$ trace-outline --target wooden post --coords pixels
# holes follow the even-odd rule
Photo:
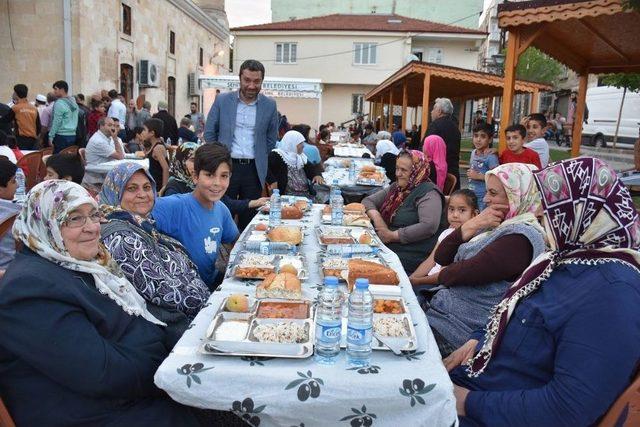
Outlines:
[[[586,100],[586,95],[588,79],[588,72],[584,69],[580,74],[579,79],[579,83],[577,99],[577,104],[573,122],[572,137],[572,148],[571,153],[572,157],[577,157],[580,155],[580,151],[582,132],[583,119],[584,115]]]
[[[459,130],[462,134],[464,131],[464,123],[465,115],[466,103],[466,99],[462,98],[460,100],[460,107],[458,113]]]
[[[499,144],[499,152],[502,153],[506,148],[506,137],[503,132],[511,123],[513,108],[513,100],[515,85],[516,68],[518,60],[517,50],[519,46],[520,33],[509,31],[509,34],[504,71],[504,80],[502,106],[500,114],[501,114]]]
[[[418,126],[418,107],[416,106],[417,107],[413,107],[413,120],[412,124]]]
[[[389,98],[389,106],[387,118],[387,130],[392,133],[393,127],[393,87],[390,87]]]
[[[401,125],[401,129],[403,132],[406,131],[407,121],[407,115],[408,93],[408,81],[406,77],[403,81],[403,91],[402,106]]]
[[[491,124],[491,123],[493,119],[493,111],[494,101],[494,97],[490,97],[489,99],[488,97],[487,116],[487,123]]]
[[[424,75],[423,91],[422,106],[422,113],[421,117],[422,133],[421,137],[426,134],[427,129],[428,125],[429,111],[429,103],[430,81],[430,72],[426,71]]]
[[[535,88],[532,94],[532,99],[530,105],[530,114],[539,112],[539,90]]]
[[[385,107],[384,99],[384,95],[381,95],[380,102],[380,127],[378,130],[378,131],[383,130],[386,128],[385,124],[384,105]]]

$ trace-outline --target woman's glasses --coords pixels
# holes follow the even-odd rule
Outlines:
[[[77,214],[73,214],[68,217],[64,222],[65,225],[70,228],[76,228],[83,227],[86,223],[88,218],[92,223],[99,223],[102,217],[100,212],[96,211],[88,216]]]

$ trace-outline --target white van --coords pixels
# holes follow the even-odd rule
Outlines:
[[[588,118],[587,123],[583,125],[582,138],[582,143],[599,147],[611,146],[615,133],[617,120],[622,99],[623,89],[609,86],[601,86],[587,89],[586,102],[588,109]],[[618,143],[621,148],[632,148],[639,136],[640,120],[640,93],[627,91],[625,97],[618,134]]]

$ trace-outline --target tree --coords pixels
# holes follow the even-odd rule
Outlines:
[[[619,110],[613,142],[613,148],[615,148],[617,142],[619,129],[626,93],[627,91],[636,92],[640,92],[640,74],[611,74],[604,76],[602,80],[605,85],[609,86],[613,86],[617,88],[623,88],[623,94]]]
[[[529,47],[520,57],[518,63],[515,76],[519,79],[528,80],[549,84],[555,84],[563,73],[564,69],[562,64],[537,49],[533,47]]]

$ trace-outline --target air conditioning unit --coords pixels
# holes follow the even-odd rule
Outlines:
[[[140,87],[158,87],[160,79],[160,71],[158,65],[148,60],[140,60],[139,65],[138,82]]]
[[[188,95],[191,96],[200,96],[201,94],[201,90],[198,73],[193,72],[188,74]]]

